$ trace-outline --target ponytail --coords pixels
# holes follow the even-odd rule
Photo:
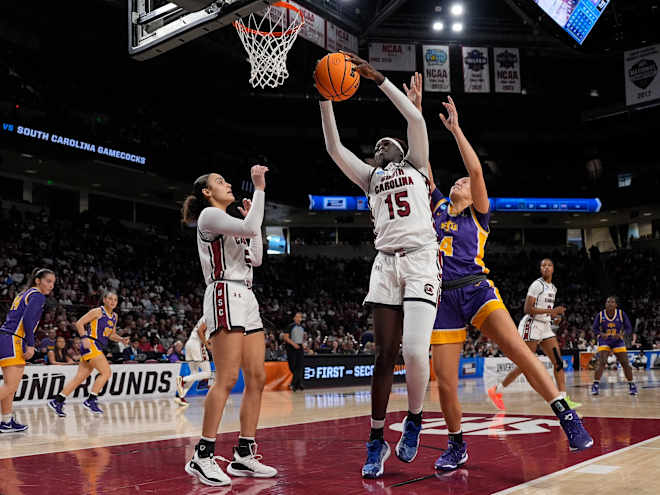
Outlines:
[[[183,204],[182,211],[182,222],[189,224],[195,223],[204,208],[210,205],[207,198],[204,195],[202,191],[208,186],[208,179],[210,174],[206,174],[197,178],[193,184],[193,193],[186,198]]]
[[[55,275],[55,272],[50,269],[46,268],[35,268],[32,272],[30,276],[28,282],[30,288],[36,286],[36,279],[40,279],[49,274]]]

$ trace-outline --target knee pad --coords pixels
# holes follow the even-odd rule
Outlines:
[[[558,372],[564,369],[564,365],[563,360],[559,354],[556,347],[553,347],[553,353],[555,357],[556,361],[555,370]]]

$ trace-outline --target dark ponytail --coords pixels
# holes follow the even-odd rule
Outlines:
[[[186,198],[183,204],[182,211],[182,222],[189,224],[195,223],[204,208],[210,205],[207,198],[203,194],[203,189],[208,187],[208,179],[210,174],[206,174],[197,178],[193,184],[193,193]]]
[[[49,274],[55,275],[55,272],[50,269],[46,268],[34,268],[29,278],[28,283],[28,287],[32,287],[36,286],[36,279],[40,279]]]

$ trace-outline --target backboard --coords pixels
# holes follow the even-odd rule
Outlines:
[[[208,1],[208,5],[200,11],[189,11],[177,4],[163,0],[128,0],[128,50],[131,57],[138,60],[147,60],[232,23],[235,20],[264,9],[278,0],[226,0]],[[193,2],[188,1],[178,2],[184,5],[207,3],[200,0]]]

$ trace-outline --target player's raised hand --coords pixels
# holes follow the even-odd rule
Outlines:
[[[442,113],[439,116],[442,122],[449,131],[453,134],[460,130],[458,119],[458,115],[456,107],[454,102],[450,95],[448,98],[448,102],[441,102],[449,114],[446,118]]]
[[[254,165],[251,169],[251,177],[256,190],[264,191],[266,185],[265,174],[269,171],[268,167],[260,165]]]
[[[403,87],[407,96],[416,108],[421,112],[422,110],[422,77],[420,73],[416,72],[411,76],[410,84],[409,88],[404,82]]]
[[[238,209],[242,216],[245,218],[250,210],[252,203],[250,199],[244,198],[242,201],[243,206],[241,208],[239,205]]]
[[[377,70],[370,64],[365,60],[350,52],[345,51],[341,50],[340,53],[341,53],[348,57],[349,61],[353,63],[361,76],[375,81],[379,85],[383,83],[385,79],[382,73]]]

